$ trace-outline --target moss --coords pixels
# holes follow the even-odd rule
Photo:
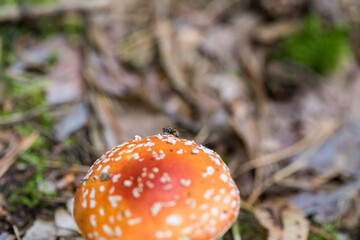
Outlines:
[[[46,203],[41,200],[41,197],[46,196],[56,196],[57,194],[56,190],[50,191],[43,191],[40,189],[46,189],[48,182],[44,180],[44,176],[47,170],[46,163],[48,160],[48,154],[46,149],[50,149],[50,144],[43,136],[39,136],[32,146],[21,155],[17,160],[22,163],[27,165],[27,169],[34,169],[34,174],[27,178],[23,187],[17,188],[13,191],[9,197],[9,202],[14,209],[13,210],[17,207],[16,206],[22,205],[29,208],[33,208],[39,206],[46,205]],[[16,126],[15,131],[22,136],[26,136],[30,134],[31,128],[25,125]]]
[[[350,46],[348,39],[348,28],[343,25],[327,26],[322,22],[321,18],[313,14],[307,17],[298,31],[279,42],[278,46],[275,49],[270,58],[277,60],[294,61],[304,66],[309,68],[322,75],[325,75],[337,69],[342,62],[351,55]]]
[[[5,24],[0,26],[0,39],[1,37],[0,46],[2,52],[0,60],[0,69],[15,64],[18,60],[15,49],[16,43],[19,38],[28,37],[45,39],[60,33],[64,33],[73,44],[81,44],[85,22],[79,14],[69,14],[56,20],[52,17],[43,17],[35,22],[22,22],[15,24]],[[49,66],[51,66],[56,63],[57,56],[52,54],[48,60]]]
[[[321,227],[321,229],[335,240],[338,240],[336,229],[334,224],[322,224]],[[319,235],[312,232],[311,231],[308,237],[308,240],[327,240],[327,239]]]
[[[33,131],[33,130],[30,126],[26,125],[16,125],[15,128],[16,135],[17,134],[24,137],[29,136]]]
[[[41,189],[50,189],[46,187],[47,182],[44,177],[48,169],[46,163],[49,161],[51,154],[48,150],[52,148],[52,143],[48,141],[44,136],[40,135],[28,150],[18,157],[17,161],[26,165],[26,169],[30,169],[29,174],[19,183],[22,187],[17,187],[10,192],[9,197],[9,202],[15,212],[17,207],[22,206],[29,208],[46,205],[46,203],[40,199],[44,196],[52,196],[56,195],[56,191],[41,192]],[[46,105],[46,101],[42,85],[40,82],[36,83],[36,80],[30,82],[33,84],[23,83],[17,83],[14,79],[9,86],[7,94],[10,99],[26,99],[26,101],[15,101],[23,104],[14,104],[14,108],[9,112],[1,111],[1,115],[9,115],[44,105]],[[50,130],[54,119],[47,113],[41,113],[36,119],[28,121],[15,125],[14,128],[15,132],[20,136],[25,137],[29,136],[34,130],[32,125],[35,121],[45,129]]]
[[[80,43],[83,35],[84,24],[83,19],[80,15],[74,14],[62,16],[60,19],[49,18],[41,18],[34,22],[20,22],[12,24],[4,24],[0,26],[0,46],[1,50],[0,59],[0,117],[5,119],[9,116],[23,113],[32,109],[45,109],[47,105],[45,94],[49,82],[45,79],[40,79],[36,74],[24,73],[26,81],[20,81],[9,76],[3,70],[19,61],[17,54],[17,43],[27,38],[39,40],[48,38],[60,33],[65,34],[72,43]],[[48,140],[44,135],[40,135],[32,146],[23,153],[17,160],[19,166],[23,166],[26,171],[22,170],[24,168],[13,169],[14,179],[10,187],[3,192],[10,204],[12,211],[17,211],[20,207],[33,208],[52,205],[43,200],[43,197],[57,195],[54,185],[51,181],[46,180],[49,172],[48,166],[51,161],[53,167],[55,163],[62,164],[65,160],[69,162],[69,157],[65,158],[63,152],[54,156],[51,149],[54,147],[54,143]],[[14,125],[14,129],[17,135],[24,137],[29,136],[34,130],[34,126],[39,130],[53,136],[52,127],[54,120],[52,115],[48,112],[44,112],[27,121],[24,121]],[[27,4],[51,2],[55,0],[4,0],[0,0],[0,5],[20,3]],[[56,64],[58,57],[55,53],[49,56],[40,73],[46,72],[46,70]],[[37,69],[30,69],[38,74]],[[72,144],[71,140],[67,140],[70,146]]]
[[[80,15],[76,14],[68,14],[63,20],[62,25],[62,29],[67,35],[70,41],[75,44],[81,44],[83,39],[84,30],[85,24],[84,20]]]
[[[2,68],[5,66],[13,64],[16,62],[16,55],[14,49],[15,42],[16,40],[20,35],[20,30],[14,25],[7,24],[0,26],[0,31],[1,41],[2,43],[0,47],[2,48],[1,51],[2,55],[1,56],[0,63]]]
[[[3,86],[3,91],[0,90],[0,100],[6,100],[12,102],[11,107],[6,108],[6,107],[0,105],[0,117],[8,116],[12,114],[19,113],[27,111],[36,107],[45,107],[47,103],[45,96],[45,91],[47,87],[47,82],[41,79],[34,79],[28,82],[20,82],[14,79],[4,77],[2,82]]]
[[[16,211],[16,205],[20,204],[32,208],[39,204],[39,199],[38,192],[36,188],[36,182],[34,181],[28,181],[25,185],[24,187],[16,189],[16,191],[11,194],[8,200],[12,207],[12,211]]]
[[[49,205],[48,203],[41,200],[42,195],[43,196],[55,196],[58,194],[55,192],[50,192],[46,194],[44,193],[39,192],[39,186],[42,184],[47,184],[42,179],[38,179],[34,178],[26,182],[26,183],[23,187],[19,188],[16,189],[10,196],[8,200],[11,205],[11,211],[16,211],[18,205],[22,205],[29,208],[33,208],[39,206],[45,206]]]

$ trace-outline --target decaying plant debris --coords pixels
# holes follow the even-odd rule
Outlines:
[[[220,1],[142,1],[138,0],[90,1],[23,1],[27,6],[19,6],[8,0],[0,9],[0,239],[81,239],[71,215],[73,195],[88,167],[105,151],[118,144],[133,139],[134,135],[147,136],[157,134],[166,126],[178,126],[182,137],[192,139],[218,152],[228,165],[241,193],[242,205],[238,222],[222,239],[311,239],[360,239],[360,140],[360,117],[358,109],[360,102],[360,19],[360,4],[355,0]]]

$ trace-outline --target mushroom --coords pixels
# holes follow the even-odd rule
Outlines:
[[[115,147],[103,155],[94,163],[78,188],[75,196],[74,207],[74,216],[79,228],[85,239],[110,240],[118,239],[131,240],[156,239],[203,240],[216,239],[227,231],[236,219],[239,211],[240,203],[239,191],[230,175],[228,168],[217,153],[192,141],[168,135],[159,135],[143,138],[136,136],[134,141],[127,142]]]

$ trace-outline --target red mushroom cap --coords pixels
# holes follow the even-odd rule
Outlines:
[[[231,177],[229,170],[217,153],[192,141],[187,140],[168,135],[158,135],[142,139],[137,137],[132,141],[113,148],[95,162],[76,192],[74,207],[74,216],[79,228],[86,239],[111,240],[117,239],[132,240],[157,239],[204,240],[215,239],[228,230],[237,217],[240,205],[239,191]]]

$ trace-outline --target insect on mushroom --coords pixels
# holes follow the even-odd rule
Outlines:
[[[74,203],[74,216],[79,228],[85,239],[108,240],[142,240],[146,239],[207,240],[216,239],[229,229],[237,217],[240,205],[239,191],[230,175],[229,170],[217,153],[192,141],[176,137],[172,135],[159,135],[143,138],[136,136],[134,140],[115,147],[99,158],[92,166],[77,190]]]
[[[180,137],[180,134],[178,129],[168,126],[164,128],[163,129],[163,134],[166,135],[166,134],[175,136],[176,137]]]

